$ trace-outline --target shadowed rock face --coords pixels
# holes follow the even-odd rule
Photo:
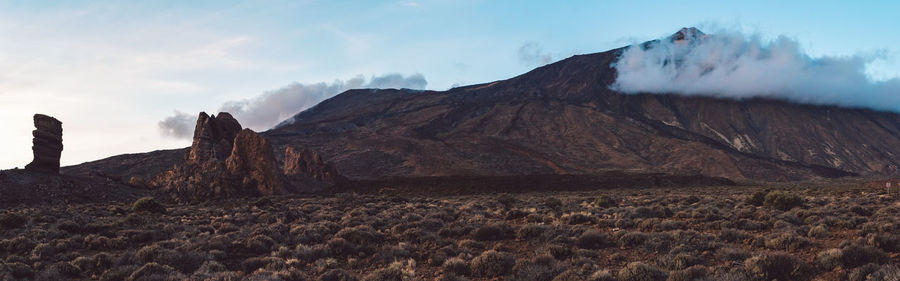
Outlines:
[[[228,112],[220,112],[218,116],[214,115],[210,116],[204,112],[200,112],[196,126],[191,149],[188,156],[188,160],[193,161],[204,161],[212,159],[223,160],[229,156],[231,152],[234,139],[243,127]]]
[[[249,129],[244,129],[237,134],[231,154],[225,161],[228,172],[233,175],[241,175],[240,186],[241,189],[256,189],[259,195],[267,195],[286,194],[288,191],[283,174],[277,165],[272,147],[268,143],[265,139],[256,133]]]
[[[59,173],[60,163],[60,157],[63,149],[62,138],[62,122],[52,117],[41,114],[35,114],[33,118],[36,129],[33,132],[33,147],[32,147],[34,158],[32,162],[26,165],[25,169],[35,171],[55,173]]]
[[[334,185],[346,179],[337,172],[334,167],[324,162],[321,156],[317,153],[308,149],[304,149],[297,151],[292,147],[285,148],[284,163],[284,173],[289,176],[300,176],[310,178],[325,183]]]

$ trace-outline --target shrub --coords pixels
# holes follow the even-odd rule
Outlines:
[[[822,239],[822,238],[826,238],[830,235],[826,227],[822,225],[818,225],[810,229],[807,234],[808,237]]]
[[[839,249],[829,249],[821,252],[816,255],[815,261],[822,270],[826,271],[830,271],[837,267],[841,265],[841,261],[842,251]]]
[[[445,274],[448,273],[459,275],[469,275],[469,268],[465,261],[459,258],[450,258],[445,261],[443,265],[443,271]]]
[[[758,191],[756,192],[755,192],[745,200],[746,203],[752,205],[757,206],[761,206],[764,204],[765,198],[767,194],[765,191]]]
[[[618,205],[617,200],[607,195],[599,195],[594,201],[595,204],[599,207],[604,208],[615,207]]]
[[[895,234],[887,233],[875,233],[867,235],[867,244],[881,249],[885,251],[895,253],[900,251],[900,236]]]
[[[174,268],[184,273],[189,274],[194,272],[203,263],[203,257],[193,252],[182,251],[163,248],[156,244],[146,246],[138,250],[135,255],[141,261],[149,264],[152,263]]]
[[[612,243],[609,236],[605,234],[595,231],[587,231],[577,238],[575,243],[577,247],[585,249],[598,249],[609,246]]]
[[[660,257],[658,264],[669,270],[682,270],[692,266],[697,265],[703,263],[703,259],[693,254],[687,253],[680,253],[673,255],[665,255]]]
[[[658,268],[639,262],[633,262],[628,264],[618,272],[618,277],[619,281],[666,281],[669,275],[664,271]]]
[[[806,264],[796,257],[787,254],[779,253],[765,254],[752,257],[744,262],[744,267],[747,273],[752,280],[762,281],[783,280],[806,280],[810,275]]]
[[[766,238],[764,243],[767,248],[775,249],[779,250],[794,251],[803,248],[811,243],[807,240],[790,233],[782,233],[778,235],[773,235]]]
[[[619,242],[622,247],[634,247],[642,245],[649,239],[649,235],[639,232],[628,232],[623,235],[619,238]]]
[[[127,281],[146,280],[178,280],[183,279],[179,273],[173,268],[169,266],[152,262],[144,265],[136,270],[128,277]]]
[[[34,274],[32,267],[21,262],[6,263],[6,270],[13,276],[19,278],[27,278],[33,276]]]
[[[380,243],[384,240],[384,236],[380,233],[374,230],[371,226],[365,225],[361,225],[355,227],[345,228],[341,230],[334,235],[337,237],[342,238],[358,245],[371,245]]]
[[[880,268],[878,265],[869,263],[863,266],[857,268],[850,273],[848,277],[848,281],[865,281],[870,280],[868,276],[876,272]]]
[[[24,225],[28,222],[28,218],[22,215],[17,213],[8,212],[6,213],[0,214],[0,227],[7,229],[13,229],[18,228]]]
[[[879,270],[869,275],[867,281],[893,281],[900,280],[900,266],[893,264],[881,266]]]
[[[888,254],[881,250],[871,246],[859,245],[853,244],[855,245],[850,245],[842,249],[841,260],[841,264],[846,268],[855,268],[869,263],[884,264],[890,261],[890,258]]]
[[[56,251],[55,247],[47,243],[40,243],[32,249],[31,254],[31,258],[34,260],[38,260],[49,259],[54,255]]]
[[[412,273],[403,269],[402,263],[398,262],[394,262],[389,267],[376,270],[362,279],[365,281],[395,281],[412,280],[414,277]]]
[[[502,205],[506,208],[510,208],[514,204],[517,202],[517,199],[513,196],[509,194],[505,193],[504,194],[500,194],[496,199],[497,202]]]
[[[703,266],[694,266],[681,270],[671,272],[667,280],[668,281],[684,281],[705,280],[708,274],[707,268]]]
[[[533,224],[528,224],[523,226],[519,229],[517,234],[517,238],[521,240],[528,240],[542,236],[551,228],[545,225]]]
[[[318,277],[316,280],[319,281],[356,281],[357,279],[351,274],[345,270],[341,269],[331,269]]]
[[[473,259],[470,266],[471,272],[477,276],[482,277],[497,277],[506,275],[510,273],[515,265],[515,258],[512,254],[504,252],[500,252],[493,250],[488,250]]]
[[[551,280],[554,281],[584,281],[586,273],[582,269],[578,268],[574,268],[564,271]]]
[[[133,212],[144,212],[157,213],[161,213],[165,212],[165,207],[161,204],[153,197],[142,197],[134,202],[131,208]]]
[[[513,232],[510,226],[504,223],[490,223],[482,226],[476,229],[473,233],[473,239],[480,241],[495,241],[504,240],[512,238]]]
[[[789,192],[783,191],[772,191],[767,194],[764,201],[763,205],[783,211],[786,211],[798,206],[802,205],[803,201],[802,198],[795,194]]]
[[[135,271],[140,267],[133,265],[128,265],[126,266],[122,266],[113,268],[104,272],[100,277],[100,281],[121,281],[125,280]]]
[[[51,265],[51,268],[56,271],[67,277],[74,278],[78,278],[81,274],[81,270],[77,267],[68,262],[58,262]]]
[[[544,281],[551,280],[554,275],[554,271],[551,266],[543,263],[538,263],[527,260],[518,261],[513,269],[514,275],[513,280],[522,281]]]
[[[563,206],[563,202],[559,199],[554,197],[550,197],[546,199],[543,202],[544,207],[545,207],[552,210],[558,210]]]
[[[589,281],[616,281],[616,277],[611,273],[607,270],[599,270],[590,275],[586,280]]]
[[[720,259],[727,261],[743,262],[750,257],[750,254],[744,250],[732,248],[721,248],[717,253]]]
[[[745,232],[738,230],[730,229],[726,229],[721,231],[719,235],[719,239],[726,242],[730,242],[734,243],[741,242],[746,239],[750,238],[751,236]]]
[[[596,218],[589,214],[580,212],[575,213],[571,213],[565,214],[560,217],[560,220],[565,223],[570,225],[589,224],[596,222]]]
[[[553,257],[558,260],[565,260],[574,255],[574,252],[571,247],[563,244],[551,244],[546,247],[546,252]]]

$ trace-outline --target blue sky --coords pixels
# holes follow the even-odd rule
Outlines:
[[[798,41],[811,56],[845,56],[865,54],[882,56],[867,69],[874,80],[900,76],[900,32],[900,1],[755,1],[743,3],[712,1],[340,1],[0,1],[0,121],[4,128],[0,137],[0,168],[22,167],[30,161],[31,115],[38,112],[54,115],[64,122],[63,164],[74,164],[119,154],[189,146],[190,140],[161,136],[157,123],[177,110],[191,116],[200,111],[216,111],[225,102],[252,98],[294,83],[345,82],[360,75],[366,78],[392,73],[405,75],[422,74],[427,81],[426,89],[443,90],[450,87],[509,78],[532,69],[547,61],[524,59],[520,53],[524,45],[531,54],[554,61],[576,54],[597,52],[665,36],[685,26],[697,26],[704,30],[727,30],[761,34],[765,39],[784,34]]]

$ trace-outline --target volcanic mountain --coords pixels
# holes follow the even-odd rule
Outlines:
[[[764,98],[737,100],[670,94],[625,94],[609,89],[618,74],[612,66],[624,48],[604,52],[575,56],[543,66],[511,79],[438,91],[418,91],[403,89],[367,89],[349,90],[298,114],[262,135],[281,152],[285,146],[302,147],[318,153],[347,178],[360,180],[404,177],[451,176],[588,175],[617,171],[713,176],[739,180],[785,181],[830,178],[856,175],[871,176],[897,175],[900,149],[900,114],[863,109],[799,104]],[[137,167],[147,156],[158,160],[178,158],[185,150],[173,150],[146,154],[126,155],[65,168],[63,172],[76,173],[98,170],[111,174],[152,174]],[[683,29],[668,40],[682,40],[701,33],[694,29]]]

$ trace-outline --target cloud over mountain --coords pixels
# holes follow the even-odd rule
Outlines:
[[[884,57],[883,53],[815,57],[807,54],[798,41],[781,35],[772,41],[763,40],[759,34],[749,35],[733,32],[723,32],[707,35],[694,29],[685,29],[672,37],[628,47],[613,65],[619,74],[611,88],[626,93],[670,93],[722,97],[739,99],[755,97],[768,97],[803,103],[837,105],[851,107],[862,107],[880,110],[900,111],[900,78],[878,81],[871,79],[866,73],[866,65]],[[687,36],[678,36],[687,30]]]
[[[418,73],[407,76],[395,73],[391,73],[372,77],[368,79],[361,75],[345,80],[336,80],[332,82],[304,83],[296,82],[275,90],[267,91],[257,96],[245,99],[228,101],[221,105],[218,111],[229,112],[245,126],[259,131],[268,129],[280,122],[322,101],[349,89],[366,88],[404,88],[420,90],[426,87],[427,81],[424,75]],[[193,115],[188,115],[177,111],[173,114],[158,122],[160,132],[163,136],[178,138],[190,138],[193,125],[195,121]]]

